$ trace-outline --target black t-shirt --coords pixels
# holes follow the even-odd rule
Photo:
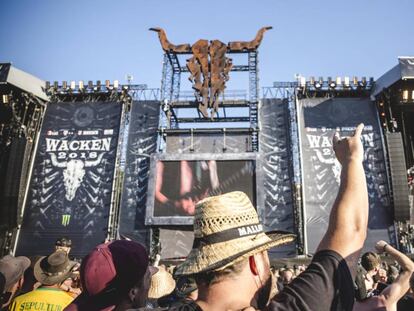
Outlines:
[[[406,295],[398,301],[397,306],[397,311],[410,311],[414,310],[414,298]]]
[[[328,250],[317,252],[314,257],[309,267],[289,284],[284,286],[283,290],[276,295],[266,309],[266,311],[291,311],[295,310],[300,311],[321,311],[352,310],[354,299],[354,284],[348,267],[344,259],[338,253]],[[203,311],[194,301],[189,301],[169,310],[180,311]]]
[[[200,306],[196,304],[193,300],[184,300],[179,302],[178,302],[172,306],[167,310],[171,311],[203,311]]]
[[[345,261],[338,253],[328,250],[324,250],[315,254],[309,267],[289,284],[285,286],[283,290],[274,297],[266,310],[271,311],[297,310],[304,311],[310,310],[314,311],[349,310],[353,310],[354,294],[354,284],[348,267]]]

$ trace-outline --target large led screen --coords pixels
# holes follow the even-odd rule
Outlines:
[[[188,159],[166,160],[154,158],[152,165],[150,180],[150,188],[149,197],[147,201],[147,224],[191,224],[197,202],[207,197],[221,194],[233,191],[244,191],[255,205],[256,203],[256,161],[253,159],[221,159],[192,159]]]

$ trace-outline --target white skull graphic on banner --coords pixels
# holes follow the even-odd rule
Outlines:
[[[97,166],[101,161],[104,153],[99,154],[96,160],[85,160],[73,159],[66,161],[59,162],[55,154],[50,152],[52,166],[64,168],[63,173],[63,179],[66,192],[65,197],[68,201],[72,201],[74,198],[78,189],[82,182],[85,174],[85,168]]]

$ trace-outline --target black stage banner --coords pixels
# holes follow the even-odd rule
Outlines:
[[[22,227],[18,238],[16,254],[21,255],[47,255],[53,250],[56,239],[63,236],[69,237],[72,241],[73,246],[71,254],[76,257],[83,256],[98,244],[103,242],[106,238],[111,201],[112,191],[122,107],[121,103],[111,102],[94,102],[86,103],[76,102],[68,103],[60,103],[50,104],[47,108],[40,136],[27,199]]]
[[[160,105],[160,101],[134,101],[131,108],[129,129],[128,136],[128,144],[126,150],[126,157],[124,181],[121,203],[119,228],[118,231],[120,235],[128,237],[149,247],[149,227],[145,226],[145,219],[147,192],[150,164],[150,155],[157,151],[157,145]]]
[[[295,233],[295,219],[291,185],[293,180],[292,171],[293,163],[291,163],[289,154],[290,150],[289,117],[288,99],[274,99],[263,99],[259,117],[260,119],[261,129],[259,137],[261,160],[261,168],[263,171],[263,191],[264,195],[263,202],[264,209],[260,212],[261,220],[265,227],[265,230],[283,230]],[[269,251],[270,256],[276,258],[296,257],[296,246],[294,242],[280,247],[274,248]]]
[[[337,194],[339,186],[341,167],[332,150],[332,137],[335,131],[339,131],[341,137],[352,135],[357,124],[364,123],[365,127],[362,134],[364,149],[364,167],[366,174],[369,198],[370,210],[368,236],[364,249],[373,249],[375,242],[381,239],[390,241],[389,231],[392,225],[392,211],[390,207],[390,197],[385,164],[382,133],[379,124],[378,115],[374,103],[368,99],[350,98],[336,98],[328,99],[315,98],[298,100],[298,107],[303,175],[305,230],[308,253],[314,253],[327,228],[331,209]]]

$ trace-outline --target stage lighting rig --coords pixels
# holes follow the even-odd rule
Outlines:
[[[355,76],[353,78],[353,83],[354,87],[357,87],[358,85],[358,78],[359,77]]]
[[[168,101],[166,98],[163,103],[163,107],[162,107],[164,112],[168,112],[170,110],[170,106]]]
[[[338,76],[337,78],[336,76],[336,85],[340,86],[341,84],[342,86],[342,78]]]
[[[367,81],[366,77],[362,77],[361,79],[362,80],[358,82],[358,86],[362,88],[365,88],[367,85]]]
[[[310,86],[311,84],[313,86],[315,83],[315,79],[312,75],[309,79]]]
[[[3,94],[2,99],[3,104],[8,104],[9,102],[9,95],[4,95]]]
[[[319,77],[319,80],[317,81],[315,81],[314,86],[316,89],[321,89],[323,85],[323,77]]]
[[[336,82],[332,80],[332,77],[328,77],[328,84],[329,88],[334,89],[335,89],[337,85]]]
[[[407,90],[403,90],[402,95],[402,101],[404,102],[408,102],[409,96],[409,91]]]
[[[350,86],[350,78],[347,76],[345,76],[344,79],[344,86],[345,88],[349,88]]]

